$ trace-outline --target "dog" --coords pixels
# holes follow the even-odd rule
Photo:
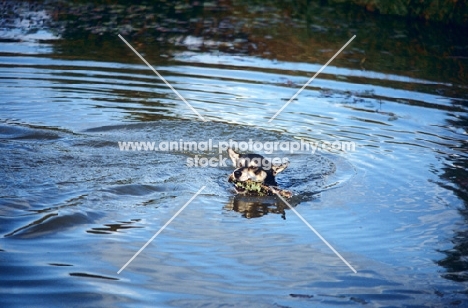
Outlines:
[[[229,156],[236,168],[228,179],[242,182],[249,180],[262,183],[268,186],[277,186],[275,176],[287,168],[289,164],[287,161],[281,164],[273,164],[267,159],[261,155],[257,154],[240,154],[229,148],[228,151]]]

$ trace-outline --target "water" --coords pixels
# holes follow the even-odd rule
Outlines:
[[[316,15],[313,6],[304,24],[300,16],[284,17],[285,8],[265,10],[247,3],[232,4],[233,15],[215,7],[188,14],[188,8],[158,23],[170,33],[135,37],[122,33],[207,121],[203,122],[111,31],[86,20],[60,23],[40,7],[36,16],[51,16],[39,31],[29,31],[14,18],[5,18],[0,45],[0,139],[0,235],[0,301],[5,306],[123,306],[194,307],[245,306],[267,307],[352,306],[463,306],[467,304],[466,219],[467,184],[466,163],[466,59],[467,43],[453,33],[434,43],[441,27],[432,25],[420,36],[412,32],[423,25],[374,17],[348,17],[342,8],[322,7],[322,15]],[[243,198],[235,195],[226,178],[232,170],[230,163],[214,167],[187,167],[187,161],[196,157],[219,158],[219,142],[235,141],[288,142],[355,142],[356,151],[276,151],[268,156],[289,157],[290,167],[278,176],[279,185],[295,193],[290,203],[358,272],[354,273],[296,215],[277,198]],[[205,150],[120,151],[119,142],[140,141],[210,141],[215,146]],[[354,30],[358,38],[273,121],[267,122],[351,36]],[[206,187],[129,265],[117,273],[134,255],[202,186]],[[135,19],[147,13],[145,7],[95,7],[93,11],[111,17],[122,10],[136,12]],[[203,19],[204,35],[184,24]],[[400,39],[393,47],[378,36]],[[15,8],[18,12],[29,12],[25,5]],[[292,43],[285,48],[284,37]],[[440,57],[434,50],[446,53]]]

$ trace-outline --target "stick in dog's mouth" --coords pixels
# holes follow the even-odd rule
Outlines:
[[[237,193],[240,194],[260,196],[272,196],[278,194],[283,197],[288,198],[292,197],[292,192],[285,190],[280,189],[276,187],[266,185],[262,183],[251,180],[241,181],[236,180],[232,173],[227,180],[234,184]]]

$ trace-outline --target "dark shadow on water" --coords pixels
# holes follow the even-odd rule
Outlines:
[[[462,200],[464,201],[464,207],[458,210],[465,223],[454,226],[454,234],[451,240],[453,247],[449,249],[441,251],[446,257],[435,262],[444,268],[446,272],[442,274],[443,278],[459,282],[468,282],[468,226],[466,222],[468,222],[468,157],[465,155],[454,154],[445,158],[446,162],[446,167],[442,168],[440,176],[441,180],[438,184],[442,187],[451,191]],[[457,131],[468,131],[468,117],[459,117],[454,120],[448,120],[449,124],[457,128]],[[466,153],[466,148],[467,144],[465,140],[465,144],[454,144],[455,149],[459,148]],[[468,293],[468,288],[465,288],[465,293]]]
[[[119,280],[118,278],[110,277],[99,275],[84,273],[70,273],[70,276],[74,276],[78,277],[89,278],[103,279],[108,280]]]
[[[27,238],[35,238],[52,234],[63,232],[68,229],[74,228],[78,225],[88,224],[94,221],[99,216],[94,213],[81,211],[77,211],[75,212],[48,213],[39,218],[4,235],[4,237]]]

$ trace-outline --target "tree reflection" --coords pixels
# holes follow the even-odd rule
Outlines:
[[[463,218],[464,224],[457,226],[452,239],[453,248],[441,251],[447,256],[443,259],[436,262],[447,270],[442,276],[448,279],[460,282],[464,282],[468,281],[468,194],[468,155],[466,155],[468,150],[466,138],[459,146],[455,147],[458,153],[450,156],[446,159],[451,163],[447,167],[443,168],[443,173],[441,177],[443,181],[439,184],[445,188],[450,190],[462,200],[464,201],[464,208],[459,209],[459,213]],[[468,118],[464,117],[460,117],[455,121],[449,121],[450,124],[458,128],[459,131],[468,131]]]

